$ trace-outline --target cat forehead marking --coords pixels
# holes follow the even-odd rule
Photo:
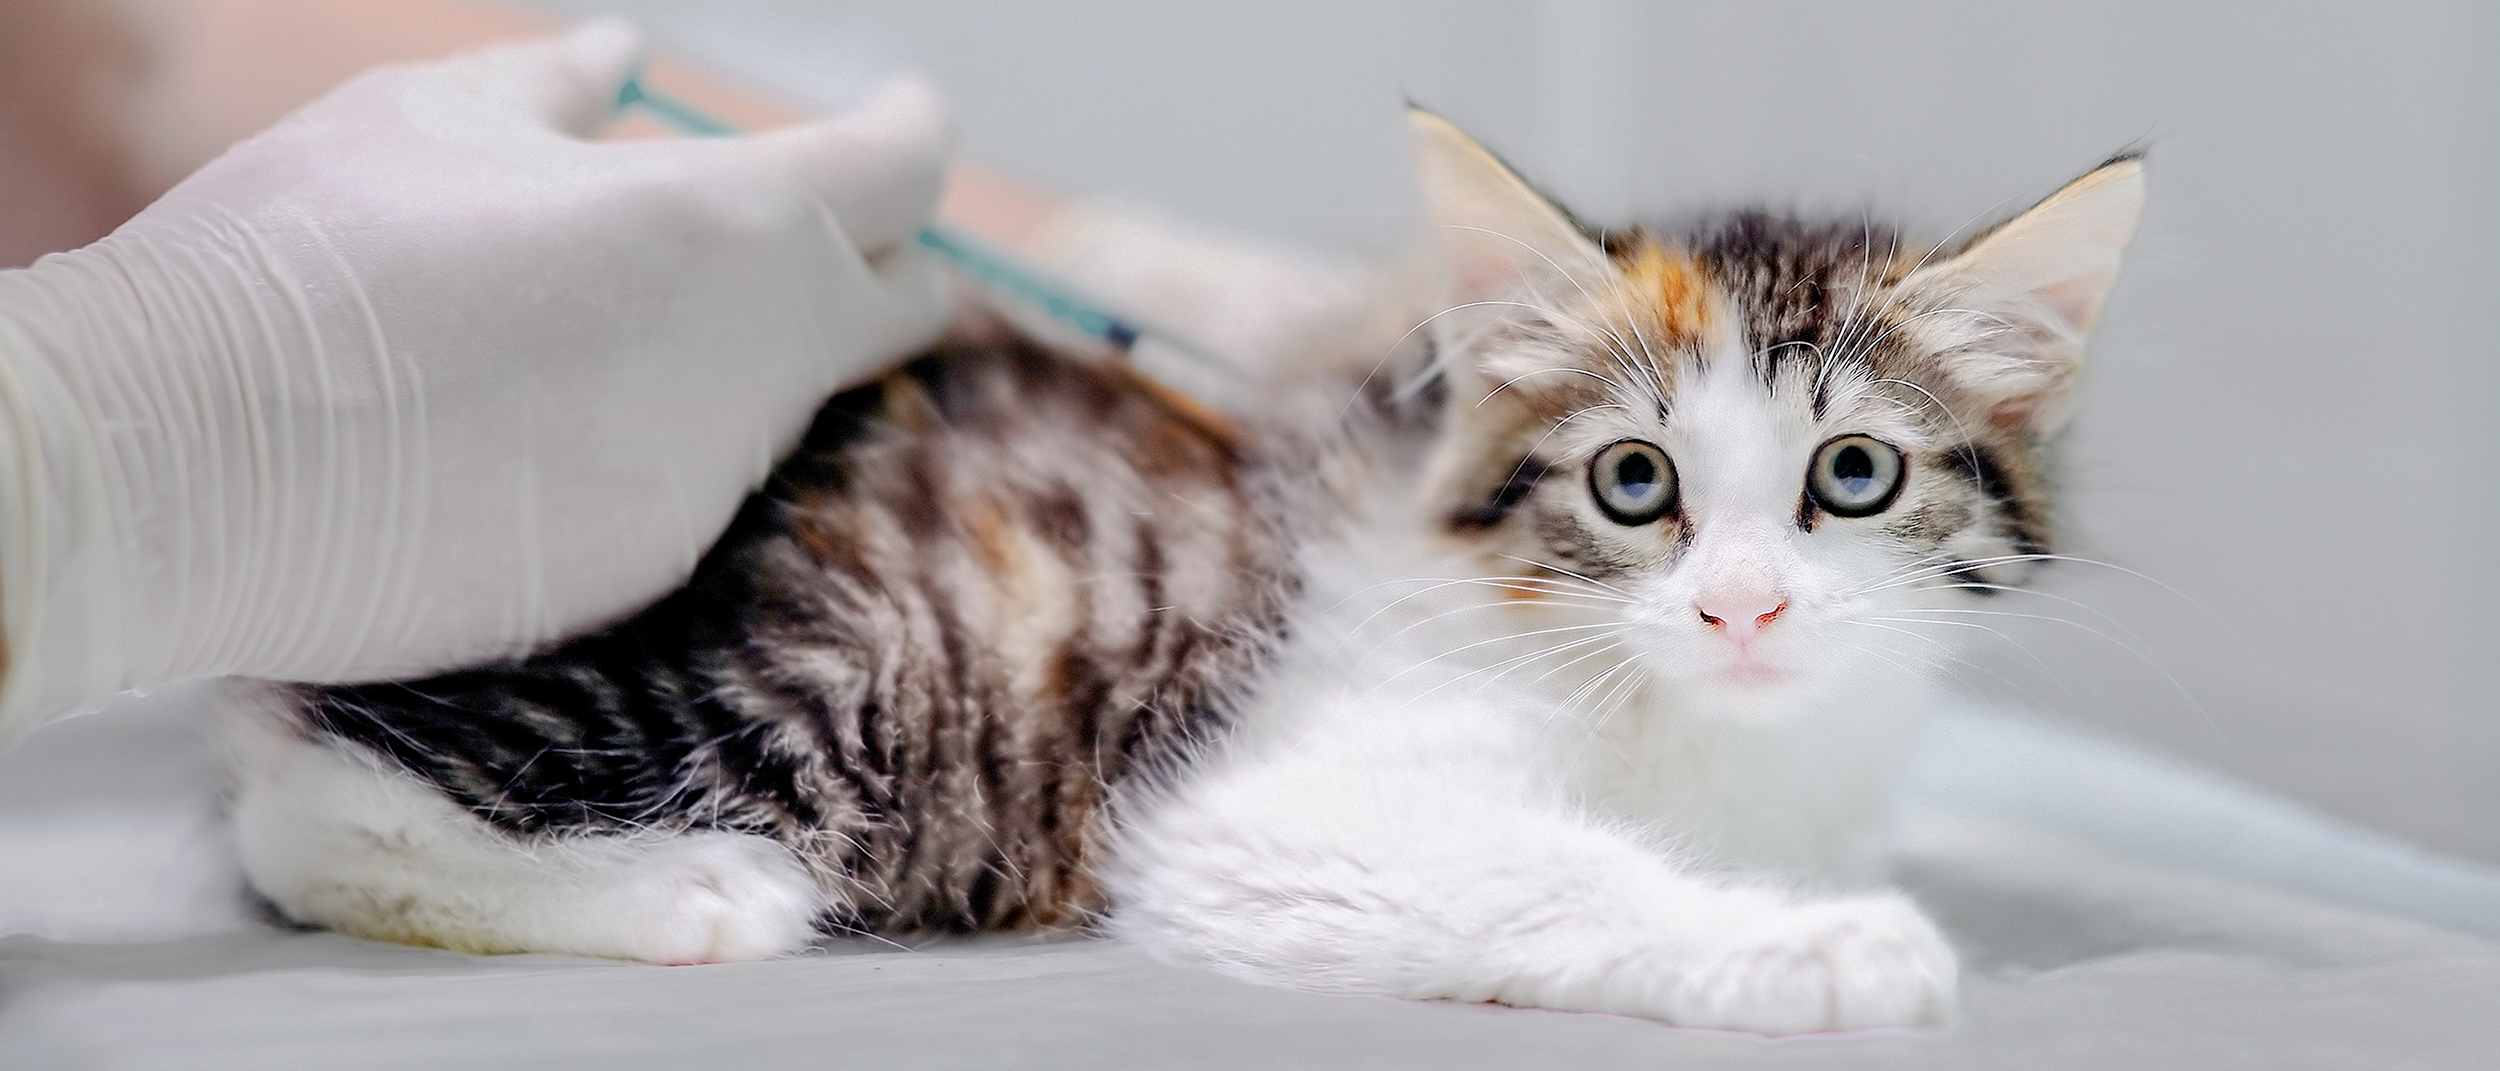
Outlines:
[[[1627,314],[1641,317],[1640,327],[1675,347],[1691,346],[1704,338],[1712,325],[1713,287],[1700,265],[1684,252],[1670,250],[1645,236],[1619,263],[1619,286]]]

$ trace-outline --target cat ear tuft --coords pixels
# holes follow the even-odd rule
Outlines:
[[[1445,276],[1446,297],[1453,305],[1533,292],[1554,285],[1586,284],[1608,272],[1606,253],[1569,216],[1486,149],[1445,119],[1419,108],[1409,108],[1409,127],[1432,240]]]
[[[1914,270],[1902,286],[1938,305],[1971,313],[1958,319],[1965,337],[1953,340],[1952,372],[1963,387],[1989,404],[1988,420],[2011,429],[2025,426],[2044,435],[2062,423],[2082,357],[2082,346],[2115,283],[2123,252],[2133,236],[2145,198],[2144,166],[2140,156],[2125,154],[2070,183],[2029,210],[1996,227],[1950,259]]]

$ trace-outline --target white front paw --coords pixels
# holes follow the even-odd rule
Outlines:
[[[1697,950],[1667,990],[1664,1018],[1679,1025],[1778,1034],[1940,1024],[1956,1001],[1957,958],[1938,930],[1905,897],[1875,896],[1803,904],[1783,909]]]
[[[631,865],[626,879],[599,892],[580,921],[589,929],[586,953],[668,964],[691,964],[765,959],[801,949],[814,938],[814,924],[822,905],[816,887],[787,848],[762,836],[703,832],[660,843]]]

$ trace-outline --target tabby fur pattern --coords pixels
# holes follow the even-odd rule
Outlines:
[[[782,955],[826,931],[884,935],[1062,929],[1093,920],[1168,956],[1292,986],[1614,1012],[1771,1033],[1937,1022],[1953,1002],[1954,955],[1912,903],[1879,887],[1882,798],[1965,603],[2016,582],[2049,548],[2048,453],[2141,200],[2141,165],[2121,157],[1993,231],[1951,247],[1916,244],[1861,221],[1818,223],[1743,212],[1685,228],[1592,232],[1444,122],[1414,119],[1440,283],[1388,337],[1357,334],[1259,369],[1229,418],[1098,356],[1054,349],[992,324],[968,328],[881,382],[839,396],[679,591],[625,622],[521,660],[409,682],[270,690],[236,813],[246,872],[283,914],[360,934],[482,951],[544,950],[677,962]]]

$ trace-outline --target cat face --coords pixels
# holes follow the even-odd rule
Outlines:
[[[2143,198],[2140,163],[2118,159],[1957,251],[1910,245],[1858,221],[1826,225],[1741,213],[1672,237],[1641,230],[1599,242],[1446,122],[1418,113],[1415,134],[1450,300],[1430,325],[1450,404],[1425,492],[1447,531],[1492,575],[1516,575],[1521,599],[1616,622],[1618,643],[1654,677],[1692,691],[1742,697],[1839,684],[1870,665],[1936,662],[1958,628],[1951,604],[2018,581],[2049,547],[2043,446],[2063,422],[2086,334],[2106,294]]]

